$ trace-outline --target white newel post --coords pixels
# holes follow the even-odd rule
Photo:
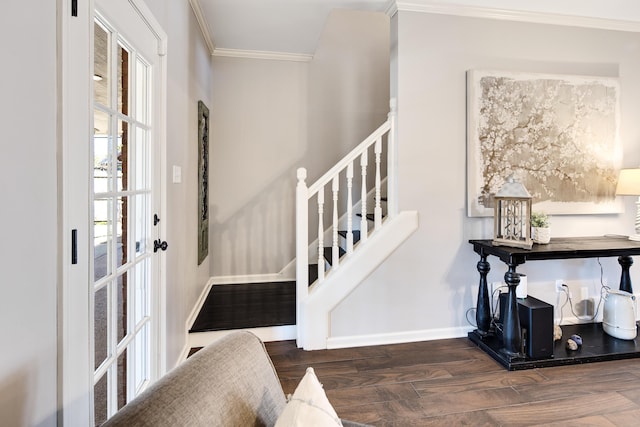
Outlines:
[[[346,238],[347,244],[347,248],[346,250],[348,256],[353,252],[353,206],[352,194],[353,178],[354,174],[353,169],[353,162],[350,162],[347,167],[346,175],[347,181],[347,233]]]
[[[367,211],[367,205],[366,201],[367,197],[366,181],[368,160],[368,152],[365,150],[362,154],[360,160],[362,181],[361,182],[361,233],[360,238],[362,243],[367,241],[368,234]]]
[[[382,223],[381,193],[381,169],[382,137],[379,137],[376,141],[374,146],[375,160],[375,197],[374,220],[375,230],[377,230],[381,227]]]
[[[339,252],[338,229],[338,203],[339,181],[339,175],[336,175],[332,181],[333,204],[332,241],[332,269],[339,267]]]
[[[298,181],[296,191],[296,306],[297,346],[300,348],[304,347],[304,324],[305,312],[303,302],[308,295],[308,208],[308,190],[305,181],[308,173],[304,167],[297,170],[297,177]]]
[[[388,134],[387,155],[387,215],[391,218],[395,216],[398,212],[396,172],[397,168],[396,144],[397,128],[396,130],[397,112],[397,100],[393,97],[390,101],[390,111],[388,114],[388,120],[390,123],[390,129]]]

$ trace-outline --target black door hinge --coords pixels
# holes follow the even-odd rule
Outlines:
[[[71,0],[71,14],[73,17],[77,17],[78,15],[78,4],[77,0]]]
[[[72,229],[71,232],[71,263],[75,265],[78,261],[77,260],[77,229]]]

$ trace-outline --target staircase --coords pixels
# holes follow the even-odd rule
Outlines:
[[[296,301],[297,346],[307,350],[324,349],[329,346],[330,328],[330,312],[343,300],[395,250],[416,230],[418,225],[417,212],[398,212],[396,194],[395,103],[392,99],[391,108],[387,121],[376,130],[312,185],[306,185],[307,171],[303,167],[297,170],[298,181],[296,193]],[[325,210],[325,192],[331,195],[329,209]],[[359,195],[359,200],[354,203],[354,192]],[[309,245],[309,235],[316,237]]]
[[[200,310],[190,327],[190,343],[205,344],[191,338],[197,332],[282,325],[295,326],[297,346],[306,350],[325,349],[329,347],[330,327],[330,312],[343,300],[418,228],[417,211],[398,212],[396,194],[395,104],[392,100],[389,118],[376,130],[312,185],[306,185],[307,171],[303,168],[297,169],[296,208],[296,284],[291,282],[233,285],[227,287],[211,286],[203,297]],[[238,314],[256,309],[273,313],[274,318],[249,316]],[[229,319],[219,315],[224,311],[236,315],[238,321],[229,323]],[[329,209],[325,210],[325,193],[330,193]],[[271,304],[268,309],[260,304],[268,300]],[[264,297],[255,297],[261,292],[267,292]],[[270,298],[275,292],[279,297]]]

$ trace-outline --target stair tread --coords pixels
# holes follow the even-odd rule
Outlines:
[[[360,230],[352,230],[353,238],[353,243],[355,243],[359,241],[361,236]],[[341,236],[346,239],[347,235],[347,230],[341,230],[337,233]]]
[[[370,214],[372,213],[366,215],[368,221],[374,221],[375,219],[375,218],[374,214]],[[357,216],[362,217],[362,214],[358,213]],[[386,216],[384,213],[382,216],[383,220]]]
[[[309,264],[308,267],[308,285],[310,285],[315,282],[318,278],[318,264]]]
[[[332,261],[333,249],[332,247],[325,247],[324,250],[324,256],[327,261],[331,264]],[[342,257],[346,252],[342,247],[338,247],[339,257]]]

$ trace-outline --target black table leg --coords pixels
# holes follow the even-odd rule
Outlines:
[[[504,344],[503,351],[509,355],[514,356],[522,356],[521,350],[522,348],[522,336],[516,297],[516,288],[520,281],[520,277],[516,270],[515,264],[509,264],[508,270],[505,274],[505,281],[508,287],[507,301],[505,305],[505,312],[503,318],[503,342]]]
[[[480,277],[477,303],[476,310],[476,318],[477,330],[481,335],[485,335],[489,332],[491,323],[490,302],[487,281],[487,275],[490,270],[490,265],[487,261],[487,255],[481,255],[481,260],[477,263],[477,267]]]
[[[619,289],[633,294],[631,281],[630,276],[630,268],[633,263],[632,257],[627,255],[618,257],[618,261],[621,266],[622,270]]]

